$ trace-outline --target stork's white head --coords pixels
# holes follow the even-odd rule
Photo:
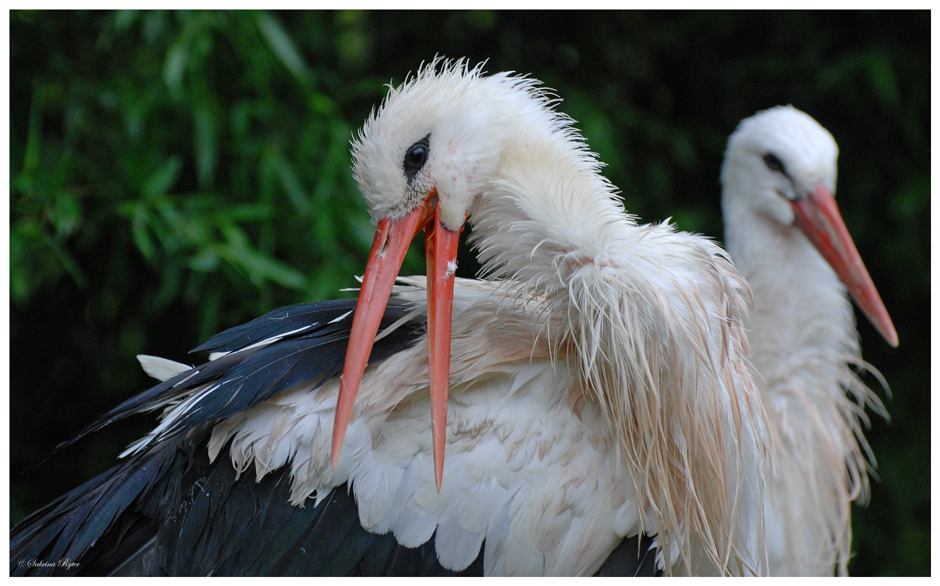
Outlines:
[[[353,144],[354,167],[355,175],[374,221],[401,218],[431,198],[437,198],[442,225],[449,230],[459,230],[476,197],[482,193],[497,168],[507,136],[515,120],[524,115],[537,115],[544,110],[545,99],[535,86],[535,80],[503,73],[483,77],[481,65],[471,69],[462,60],[449,62],[436,59],[421,69],[418,74],[397,88],[391,88],[382,107],[369,118]]]
[[[746,206],[756,213],[766,214],[784,225],[792,225],[795,220],[793,202],[807,198],[820,187],[834,195],[836,186],[838,147],[832,135],[809,115],[791,106],[780,106],[760,112],[742,121],[729,140],[721,176],[726,199],[742,198],[747,201],[726,201],[725,205]]]
[[[868,318],[891,345],[896,346],[898,342],[896,331],[850,236],[835,202],[838,148],[831,134],[810,116],[790,106],[782,106],[760,112],[741,122],[729,140],[721,176],[723,187],[723,205],[726,225],[751,223],[755,226],[733,226],[743,232],[756,230],[760,216],[771,218],[782,226],[800,230],[830,265]]]

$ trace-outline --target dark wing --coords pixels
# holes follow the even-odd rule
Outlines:
[[[297,384],[310,381],[320,384],[341,373],[356,299],[294,305],[276,310],[262,317],[219,334],[197,349],[229,353],[222,357],[176,375],[119,405],[58,450],[111,423],[137,413],[156,409],[193,394],[199,388],[201,400],[142,451],[28,517],[11,532],[11,573],[52,573],[57,569],[42,567],[42,559],[79,559],[131,509],[153,508],[154,486],[170,474],[170,462],[178,462],[176,454],[184,443],[202,439],[208,425],[242,411]],[[379,329],[385,336],[374,345],[369,362],[379,361],[416,343],[426,328],[424,315],[410,315],[410,306],[400,299],[391,299]],[[29,568],[29,560],[39,560]],[[16,565],[21,558],[23,566]]]
[[[187,396],[200,386],[211,385],[209,389],[201,392],[202,399],[156,439],[162,441],[206,422],[220,420],[240,412],[300,383],[312,381],[318,385],[340,374],[344,361],[356,299],[345,299],[284,307],[217,335],[193,351],[228,352],[224,356],[176,375],[115,407],[72,439],[57,446],[56,452],[113,422],[138,413],[157,409]],[[426,329],[424,314],[413,316],[375,344],[370,357],[370,363],[381,360],[413,345]],[[406,302],[392,297],[380,325],[380,333],[409,316],[411,308]]]

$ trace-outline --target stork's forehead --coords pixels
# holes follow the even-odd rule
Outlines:
[[[772,153],[784,163],[789,174],[797,180],[801,176],[814,180],[825,180],[834,182],[838,155],[838,147],[835,140],[829,132],[809,115],[791,106],[782,106],[763,111],[743,121],[733,135],[728,148],[736,148],[761,155]]]
[[[390,91],[384,103],[366,122],[353,144],[353,161],[356,180],[374,218],[392,215],[406,211],[402,205],[408,186],[403,167],[404,156],[409,147],[431,134],[446,115],[446,102],[441,102],[434,92],[427,91],[427,84],[418,85],[414,83]]]

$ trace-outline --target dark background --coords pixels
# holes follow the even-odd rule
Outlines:
[[[879,463],[870,506],[854,509],[854,575],[928,575],[930,571],[929,225],[930,199],[930,12],[182,12],[11,12],[11,186],[10,263],[11,325],[11,522],[108,467],[122,448],[155,424],[142,416],[105,429],[25,475],[22,471],[107,409],[150,385],[133,356],[143,352],[193,362],[186,352],[212,334],[287,303],[336,297],[362,272],[373,230],[351,177],[348,141],[386,89],[438,54],[488,61],[487,70],[529,72],[557,91],[623,195],[627,209],[649,222],[672,217],[680,228],[722,238],[718,176],[725,140],[741,119],[769,106],[790,103],[811,114],[834,134],[841,148],[838,194],[845,220],[897,326],[901,347],[891,350],[865,321],[859,325],[865,357],[881,371],[891,386],[890,424],[876,417],[867,435]],[[421,254],[413,249],[404,273],[424,272]],[[474,275],[471,255],[461,258],[461,276]]]

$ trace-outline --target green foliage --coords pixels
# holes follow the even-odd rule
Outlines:
[[[649,222],[671,219],[682,228],[721,238],[718,176],[725,140],[740,119],[773,105],[790,103],[810,113],[832,132],[841,146],[839,194],[844,216],[900,332],[901,348],[889,349],[865,323],[859,323],[867,359],[880,368],[893,390],[891,426],[876,419],[868,435],[881,466],[869,509],[855,508],[855,574],[929,574],[929,325],[923,314],[929,303],[930,16],[928,12],[548,12],[166,12],[162,11],[62,12],[13,11],[10,20],[11,74],[10,215],[12,522],[101,470],[153,421],[134,422],[98,434],[29,476],[18,472],[109,408],[148,384],[132,356],[144,352],[177,358],[212,334],[284,304],[347,295],[361,270],[374,232],[349,170],[349,139],[384,93],[383,83],[397,82],[437,54],[488,62],[487,70],[529,72],[556,90],[621,191],[627,209]],[[476,266],[471,252],[461,255],[460,274],[471,277]],[[405,273],[423,272],[421,255],[411,251]]]

